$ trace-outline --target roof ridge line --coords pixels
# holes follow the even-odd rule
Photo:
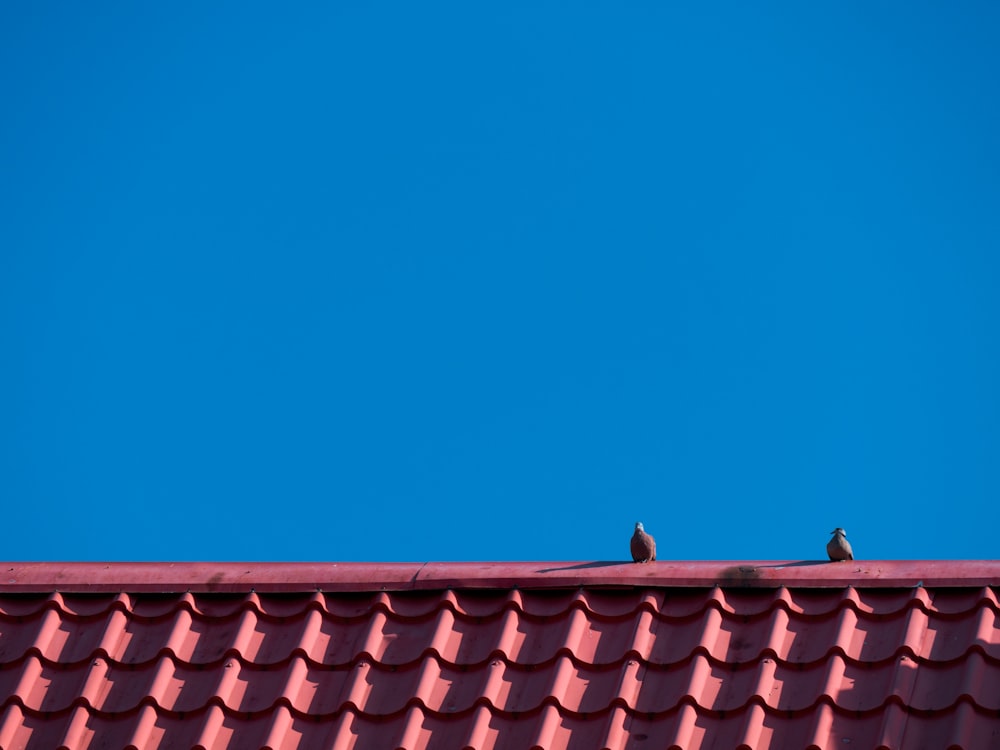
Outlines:
[[[567,562],[435,562],[407,563],[385,562],[18,562],[1,564],[0,592],[127,593],[257,593],[394,591],[440,589],[505,589],[601,587],[844,588],[991,587],[1000,585],[1000,560],[932,561],[907,560],[875,561],[660,561],[644,564],[620,561]]]

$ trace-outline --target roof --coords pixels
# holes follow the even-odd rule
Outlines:
[[[841,563],[772,562],[308,564],[6,563],[0,577],[0,746],[4,748],[376,748],[734,748],[783,747],[988,748],[1000,746],[1000,561],[856,561]]]

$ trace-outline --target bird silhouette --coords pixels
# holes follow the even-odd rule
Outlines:
[[[654,537],[645,532],[642,522],[635,523],[635,530],[630,544],[633,561],[639,563],[644,563],[656,560],[656,549]]]
[[[853,552],[851,545],[846,538],[846,531],[842,528],[838,527],[831,532],[835,536],[827,543],[827,552],[831,561],[845,561],[854,559]]]

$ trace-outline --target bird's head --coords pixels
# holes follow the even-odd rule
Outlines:
[[[840,527],[837,527],[831,532],[830,533],[835,535],[846,536],[846,533],[844,529]]]
[[[639,532],[643,532],[644,528],[642,522],[636,522],[635,526],[635,530]]]

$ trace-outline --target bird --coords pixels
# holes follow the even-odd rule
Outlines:
[[[834,536],[827,544],[827,552],[831,561],[845,561],[854,559],[853,552],[851,545],[847,539],[845,529],[838,527],[831,532]]]
[[[630,543],[632,557],[634,562],[640,563],[644,563],[656,560],[656,549],[654,537],[645,532],[642,522],[636,522],[635,526],[635,530]]]

